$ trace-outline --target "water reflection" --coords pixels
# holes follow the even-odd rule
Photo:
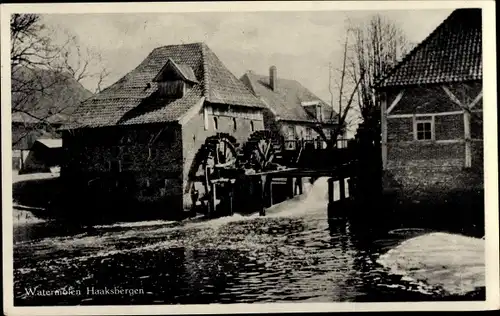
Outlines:
[[[433,294],[421,294],[417,286],[390,275],[376,263],[376,258],[383,252],[408,237],[408,233],[388,234],[383,225],[374,230],[344,219],[328,220],[322,191],[327,188],[319,186],[311,188],[313,198],[300,200],[298,206],[289,205],[286,209],[278,210],[266,217],[237,215],[200,222],[149,222],[96,226],[91,230],[63,227],[48,223],[19,230],[15,236],[14,257],[15,305],[134,304],[174,304],[301,301],[327,302],[431,299]],[[81,289],[81,295],[69,296],[26,296],[26,287],[42,289],[58,289],[68,287]],[[142,288],[144,295],[88,295],[87,288]]]

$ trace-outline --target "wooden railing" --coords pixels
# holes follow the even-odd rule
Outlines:
[[[326,141],[319,139],[313,140],[301,139],[296,140],[283,140],[284,150],[297,150],[304,147],[313,146],[314,149],[325,149],[329,147],[328,145],[333,142],[330,140]],[[348,144],[348,139],[338,139],[336,142],[336,146],[330,146],[336,148],[347,148]]]

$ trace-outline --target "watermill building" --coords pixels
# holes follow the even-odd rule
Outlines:
[[[160,217],[170,217],[191,206],[193,193],[198,193],[194,186],[196,173],[207,164],[207,160],[215,158],[204,156],[201,162],[194,158],[206,147],[207,138],[223,135],[228,139],[221,143],[230,147],[246,141],[251,133],[264,128],[263,104],[245,85],[228,70],[209,47],[202,43],[162,46],[153,50],[142,63],[111,86],[81,104],[74,115],[71,123],[65,126],[63,132],[64,162],[61,168],[61,178],[80,200],[91,199],[95,200],[104,199],[130,203],[139,203],[160,212]],[[221,151],[231,151],[230,155],[235,156],[234,148],[217,150],[218,163],[224,163]]]

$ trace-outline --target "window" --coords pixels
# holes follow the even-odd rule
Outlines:
[[[289,126],[288,128],[287,135],[287,139],[290,140],[295,140],[295,130],[293,126]]]
[[[253,133],[254,129],[254,122],[252,121],[250,121],[251,130]]]
[[[308,127],[306,129],[306,140],[312,140],[312,129]]]
[[[433,123],[432,119],[427,119],[425,120],[417,120],[415,123],[415,136],[416,140],[432,140],[433,138]]]
[[[237,129],[237,123],[236,118],[233,118],[233,126],[235,132]]]
[[[218,130],[218,121],[217,117],[215,117],[213,118],[214,128],[216,130]]]

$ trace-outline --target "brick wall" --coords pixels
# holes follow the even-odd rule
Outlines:
[[[387,120],[387,132],[388,130],[387,136],[388,142],[413,141],[413,118],[391,118]]]
[[[424,118],[421,114],[429,114],[448,112],[462,112],[462,108],[453,102],[440,85],[424,85],[405,88],[402,98],[389,115],[387,122],[387,167],[384,177],[384,189],[398,189],[401,194],[412,199],[417,199],[431,193],[445,194],[456,190],[465,191],[472,189],[482,189],[483,183],[483,174],[482,170],[483,158],[482,129],[482,113],[478,111],[471,116],[471,128],[472,168],[465,169],[464,117],[462,113],[450,115],[434,115],[434,123],[435,141],[414,141],[413,116],[408,117],[390,118],[391,115],[407,115],[420,114],[417,118]],[[468,83],[447,84],[448,89],[464,104],[470,104],[482,89],[481,82],[471,82]],[[387,92],[387,106],[389,107],[401,90],[395,89]],[[482,101],[476,104],[475,110],[482,109]]]
[[[458,115],[451,115],[435,116],[435,126],[436,140],[449,140],[464,139],[464,124],[463,113]]]
[[[426,144],[401,143],[397,144],[390,144],[388,147],[388,157],[387,172],[390,176],[400,187],[403,195],[409,195],[413,200],[430,192],[445,192],[453,190],[466,189],[470,189],[470,185],[477,184],[477,179],[469,176],[468,171],[464,170],[465,143],[440,144],[430,143]]]
[[[442,112],[459,111],[462,109],[450,99],[441,86],[419,86],[417,87],[405,89],[402,97],[396,107],[392,110],[390,114],[394,114],[433,113]],[[387,97],[388,107],[389,107],[398,94],[399,90],[389,91]]]
[[[251,133],[255,131],[264,129],[264,121],[262,111],[258,110],[239,107],[235,107],[229,108],[225,106],[213,104],[206,104],[208,117],[206,120],[203,112],[196,115],[183,125],[182,131],[183,149],[183,162],[184,166],[183,175],[183,202],[184,208],[189,208],[191,204],[190,190],[191,184],[188,180],[188,174],[193,165],[193,161],[196,154],[204,143],[207,137],[215,135],[218,133],[226,133],[232,135],[241,146],[247,141]],[[217,118],[217,130],[215,127],[214,118]],[[236,129],[233,127],[236,121]]]
[[[410,143],[388,143],[388,169],[407,166],[414,166],[420,164],[426,165],[435,162],[436,165],[451,166],[460,167],[464,165],[465,149],[464,143],[439,144],[430,142],[428,143],[408,142]]]
[[[474,139],[483,139],[483,113],[474,111],[471,116],[471,138]]]
[[[91,183],[98,190],[103,191],[109,190],[125,195],[124,198],[139,202],[146,202],[159,207],[164,207],[167,212],[173,212],[174,205],[180,205],[182,193],[182,155],[181,128],[177,125],[148,125],[131,127],[87,129],[71,133],[65,132],[63,138],[63,145],[65,158],[61,168],[61,177],[71,185],[80,188],[88,186],[88,182],[94,179]],[[150,140],[156,136],[156,141],[150,146]],[[116,183],[124,183],[125,188]],[[117,187],[124,191],[118,191]]]
[[[413,141],[413,117],[387,118],[387,167],[386,174],[391,180],[384,183],[385,189],[398,187],[402,190],[402,194],[417,198],[431,192],[439,192],[443,193],[455,190],[468,190],[472,188],[482,188],[483,180],[482,171],[475,167],[482,166],[482,141],[472,141],[472,160],[473,168],[465,170],[465,163],[464,118],[463,114],[435,115],[434,120],[435,141]],[[402,98],[390,115],[425,114],[448,112],[461,112],[461,108],[452,102],[440,86],[422,86],[406,89]],[[451,85],[450,90],[465,103],[471,102],[480,90],[480,86],[476,84],[468,85]],[[477,119],[471,118],[471,133],[473,139],[482,139],[482,127],[481,112],[477,112]],[[399,91],[390,91],[388,95],[388,106],[396,97]],[[476,106],[480,109],[482,105],[480,101]]]
[[[481,173],[484,167],[484,159],[483,142],[481,141],[472,141],[471,143],[472,159],[472,168],[478,170],[479,170]]]
[[[449,192],[466,191],[483,188],[483,179],[482,174],[470,169],[469,170],[459,167],[442,165],[437,161],[429,161],[426,163],[416,163],[405,166],[401,168],[391,168],[385,172],[387,177],[397,184],[391,184],[392,188],[398,186],[400,189],[399,193],[400,197],[413,200],[425,199],[428,196],[435,196],[441,194],[443,199]],[[386,185],[385,189],[389,189]]]

